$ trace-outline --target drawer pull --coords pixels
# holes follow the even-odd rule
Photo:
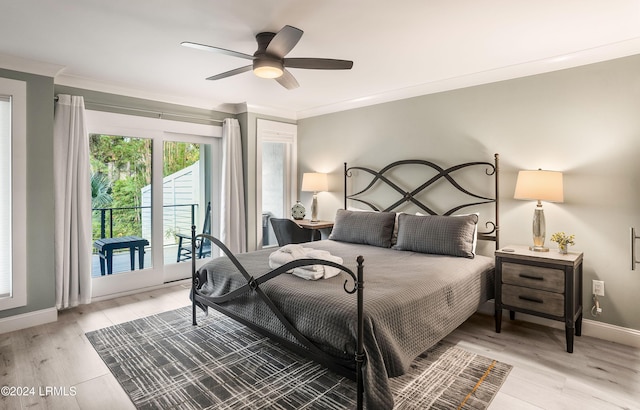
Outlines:
[[[527,279],[535,280],[544,281],[544,278],[542,277],[533,276],[525,274],[519,274],[520,277]]]
[[[528,296],[524,296],[520,295],[517,297],[522,300],[538,303],[544,303],[544,301],[538,298]]]

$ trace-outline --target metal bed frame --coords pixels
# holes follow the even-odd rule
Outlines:
[[[197,325],[196,315],[198,303],[213,308],[258,332],[282,344],[291,350],[351,379],[356,381],[357,395],[356,401],[358,410],[363,408],[363,394],[364,390],[362,368],[366,359],[364,351],[364,257],[357,256],[357,274],[347,267],[326,260],[312,259],[294,260],[257,278],[252,276],[225,245],[219,239],[207,234],[196,234],[195,226],[191,228],[192,255],[196,254],[196,248],[201,239],[207,239],[220,248],[247,281],[244,285],[224,295],[216,297],[205,296],[198,291],[201,286],[196,267],[196,258],[192,258],[192,324]],[[349,278],[343,284],[344,291],[350,294],[356,293],[357,301],[357,339],[356,350],[353,360],[345,360],[334,357],[323,351],[296,329],[292,323],[286,318],[260,286],[267,281],[294,268],[318,264],[338,268],[350,276],[353,284],[348,288]],[[347,200],[352,200],[366,204],[373,210],[379,210],[376,206],[365,200],[358,198],[380,181],[388,185],[401,194],[401,198],[383,210],[390,211],[407,202],[411,202],[424,211],[432,215],[437,213],[417,199],[416,195],[442,178],[446,179],[458,190],[476,199],[475,202],[459,205],[447,211],[442,215],[451,215],[458,210],[475,205],[495,203],[495,220],[485,223],[491,230],[478,233],[478,239],[494,241],[498,248],[499,238],[498,211],[498,154],[495,154],[494,163],[486,162],[472,162],[456,165],[445,169],[431,162],[422,160],[413,160],[397,161],[377,171],[362,167],[348,167],[344,163],[344,192],[345,210],[347,206]],[[250,321],[225,308],[224,303],[248,292],[254,292],[269,308],[295,339],[295,343],[281,335],[275,334],[265,327]],[[495,177],[495,198],[475,194],[464,188],[451,176],[452,172],[474,166],[484,166],[486,175]],[[427,166],[437,171],[438,174],[411,191],[406,191],[385,174],[396,167],[407,164]],[[373,175],[372,181],[362,190],[353,194],[347,194],[347,182],[353,170],[360,170]]]

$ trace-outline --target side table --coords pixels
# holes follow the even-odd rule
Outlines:
[[[495,328],[497,333],[501,333],[502,309],[508,309],[513,320],[515,311],[564,322],[565,326],[567,352],[572,353],[574,334],[580,337],[583,312],[582,293],[583,277],[583,252],[570,252],[564,255],[552,250],[548,252],[535,252],[523,245],[510,245],[495,251]]]

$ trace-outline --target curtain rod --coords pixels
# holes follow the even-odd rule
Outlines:
[[[164,116],[185,118],[219,123],[225,122],[222,120],[199,116],[192,115],[158,111],[116,105],[100,103],[97,102],[85,101],[85,106],[89,106],[107,108],[117,109],[129,111],[133,111],[143,113],[152,114],[156,115],[159,119],[163,119]],[[58,102],[58,96],[54,97],[54,101]]]

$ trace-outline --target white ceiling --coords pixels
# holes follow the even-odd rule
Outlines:
[[[640,0],[459,0],[455,1],[417,0],[380,1],[352,0],[2,0],[0,4],[0,67],[15,69],[26,60],[39,62],[56,71],[55,83],[212,109],[234,110],[234,105],[247,104],[252,111],[270,113],[296,119],[379,102],[549,71],[640,53]],[[354,60],[353,70],[335,71],[290,69],[301,85],[299,89],[288,91],[273,80],[259,79],[249,72],[218,81],[205,81],[206,77],[246,65],[248,61],[230,56],[180,47],[181,41],[192,41],[252,54],[256,50],[255,34],[262,31],[277,31],[287,24],[303,29],[304,35],[288,57],[319,57]]]

